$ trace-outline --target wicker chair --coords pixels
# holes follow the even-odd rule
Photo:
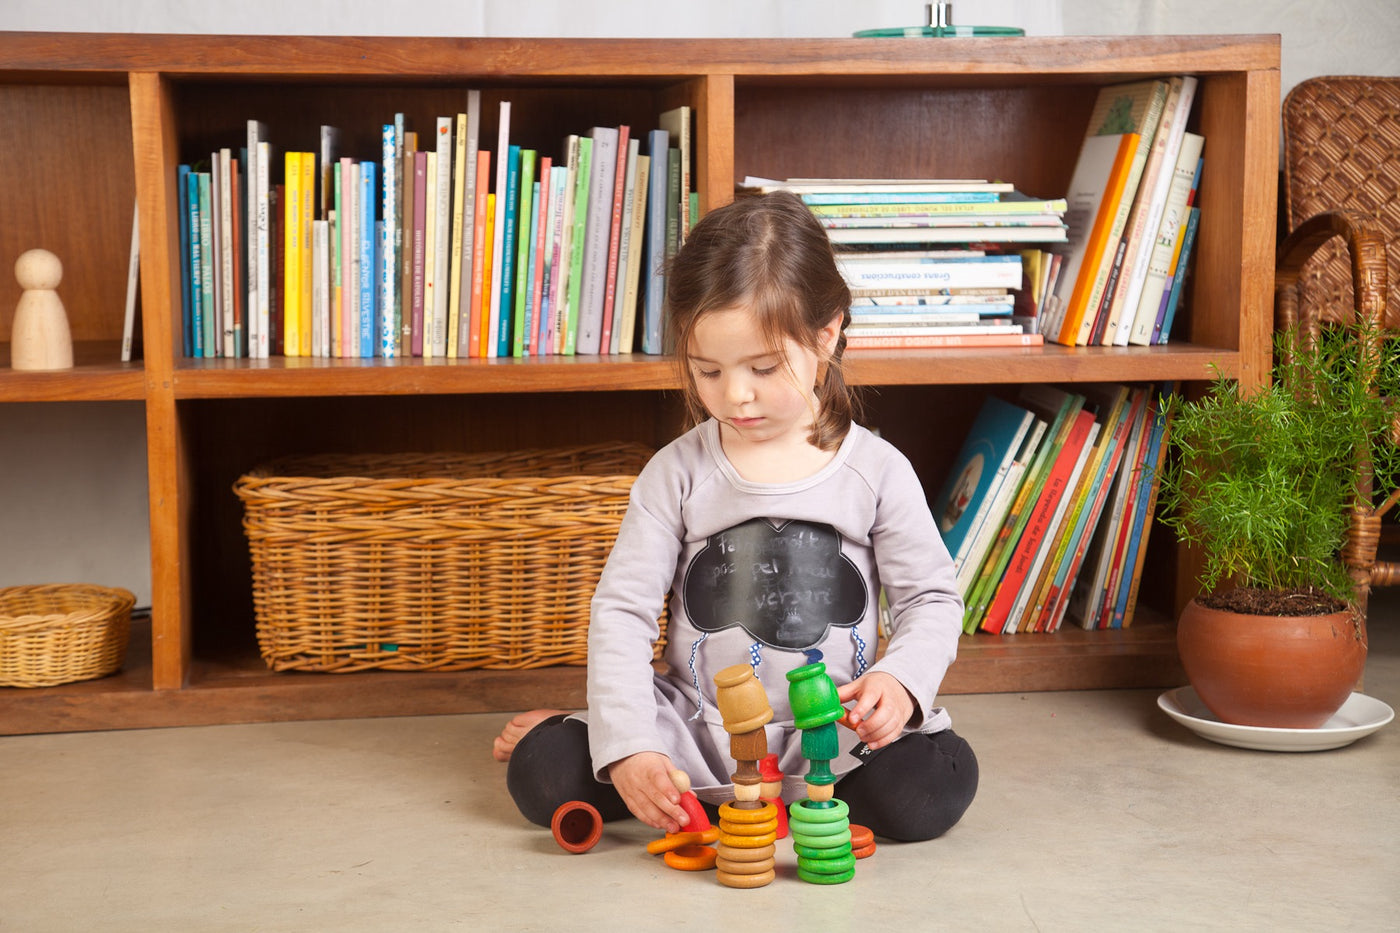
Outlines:
[[[1382,322],[1388,329],[1400,325],[1400,243],[1394,242],[1400,230],[1400,77],[1318,77],[1301,82],[1288,94],[1283,107],[1284,161],[1284,199],[1289,233],[1278,249],[1276,268],[1276,328],[1302,323],[1303,332],[1315,334],[1325,322],[1355,318]],[[1382,517],[1395,503],[1396,493],[1377,506],[1369,455],[1363,450],[1358,461],[1358,495],[1351,518],[1350,539],[1344,558],[1357,585],[1359,604],[1364,608],[1370,587],[1400,583],[1400,564],[1377,560]],[[1378,352],[1378,346],[1362,347],[1362,353]]]

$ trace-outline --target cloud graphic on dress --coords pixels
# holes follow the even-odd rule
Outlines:
[[[765,519],[754,519],[710,536],[706,546],[692,558],[683,587],[684,605],[694,627],[711,633],[738,626],[756,640],[776,649],[803,650],[823,642],[829,628],[855,626],[866,612],[868,593],[863,577],[851,561],[840,552],[840,537],[831,525],[792,521],[777,525]]]

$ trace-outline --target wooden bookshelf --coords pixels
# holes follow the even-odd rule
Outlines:
[[[934,40],[615,40],[279,37],[0,33],[0,118],[25,130],[0,141],[8,183],[0,194],[0,244],[8,258],[42,243],[65,260],[64,296],[77,346],[77,366],[63,373],[19,373],[0,367],[0,403],[141,400],[145,406],[153,604],[122,673],[99,681],[38,690],[0,689],[0,733],[327,717],[478,711],[583,703],[582,668],[425,674],[270,674],[254,645],[248,561],[232,479],[269,456],[318,450],[494,449],[604,439],[665,444],[681,423],[676,377],[668,359],[639,356],[464,361],[190,360],[181,356],[175,167],[219,146],[238,146],[249,116],[268,122],[279,149],[314,148],[320,122],[342,126],[347,155],[374,159],[379,124],[401,110],[421,129],[440,113],[456,113],[469,87],[483,91],[483,139],[490,138],[497,101],[512,101],[512,138],[551,151],[567,133],[624,122],[644,134],[663,110],[686,103],[695,111],[695,183],[705,210],[724,203],[744,175],[1005,177],[1027,192],[1058,197],[1066,186],[1095,94],[1104,84],[1182,72],[1200,78],[1193,129],[1206,136],[1208,175],[1200,193],[1202,223],[1189,302],[1168,346],[852,352],[851,378],[867,388],[868,420],[910,455],[928,490],[935,491],[982,396],[1028,383],[1168,380],[1201,385],[1218,369],[1251,385],[1266,377],[1269,362],[1279,98],[1278,36],[1089,37]],[[965,638],[947,693],[1181,684],[1170,619],[1191,589],[1187,564],[1164,532],[1153,535],[1138,622],[1126,631]],[[132,204],[140,204],[143,360],[118,364]],[[0,283],[0,335],[8,335],[18,289]]]

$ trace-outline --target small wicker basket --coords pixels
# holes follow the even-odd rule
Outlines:
[[[631,484],[653,451],[640,445],[609,445],[483,454],[330,455],[279,460],[242,475],[233,488],[245,506],[244,527],[250,546],[257,639],[262,656],[271,669],[310,671],[518,669],[585,664],[591,596],[626,509]]]
[[[120,668],[128,647],[134,595],[125,589],[82,584],[52,584],[0,588],[0,687],[45,687],[108,676]]]

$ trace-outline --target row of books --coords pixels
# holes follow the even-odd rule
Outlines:
[[[185,354],[198,357],[270,356],[451,358],[660,352],[664,262],[681,244],[694,210],[689,171],[690,107],[665,111],[643,141],[626,126],[600,126],[565,139],[555,155],[511,142],[510,101],[500,101],[495,150],[484,146],[480,91],[468,91],[463,112],[436,118],[431,144],[422,145],[401,114],[382,126],[378,162],[341,155],[339,129],[322,126],[319,152],[275,152],[264,123],[249,119],[245,146],[212,152],[207,164],[182,164],[179,173]]]
[[[1066,240],[1063,199],[1040,200],[1016,191],[1012,184],[981,179],[769,179],[749,177],[744,186],[757,191],[789,190],[801,198],[826,230],[852,295],[852,320],[847,332],[848,349],[1009,345],[1035,345],[1042,342],[1030,312],[1050,267],[1040,265],[1041,250],[1025,244],[1052,244]]]
[[[1190,258],[1199,214],[1195,203],[1203,162],[1204,137],[1186,130],[1198,82],[1194,76],[1182,75],[1109,86],[1100,91],[1076,162],[1067,199],[1070,236],[1063,275],[1043,326],[1048,339],[1064,345],[1144,346],[1166,343],[1181,299],[1181,285]]]
[[[1025,385],[1014,402],[993,395],[986,399],[965,440],[950,475],[931,507],[955,564],[958,584],[965,602],[964,631],[1002,634],[1057,631],[1067,617],[1085,629],[1128,627],[1132,622],[1156,497],[1156,475],[1165,451],[1166,424],[1164,398],[1170,386],[1091,385],[1067,388]]]

